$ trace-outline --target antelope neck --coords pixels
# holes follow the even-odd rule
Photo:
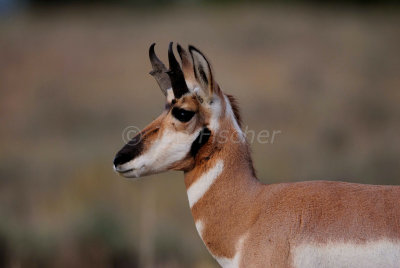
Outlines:
[[[187,191],[195,184],[200,183],[202,178],[205,178],[207,174],[213,173],[212,171],[216,169],[219,170],[216,174],[215,180],[222,181],[220,180],[231,181],[232,184],[244,183],[249,184],[258,180],[254,175],[251,158],[249,154],[248,144],[244,143],[238,144],[237,143],[227,142],[228,143],[208,146],[203,153],[199,152],[197,158],[196,162],[193,168],[185,173],[185,184]]]
[[[241,238],[245,236],[252,219],[254,215],[250,215],[256,210],[249,208],[253,207],[254,201],[261,188],[261,183],[255,178],[252,165],[248,146],[246,142],[237,143],[228,141],[228,142],[216,145],[210,150],[215,150],[210,154],[206,147],[205,150],[210,157],[205,160],[199,161],[192,170],[185,173],[185,181],[189,202],[194,220],[200,236],[212,255],[222,258],[233,258],[237,252],[238,242]],[[236,224],[239,220],[240,224]]]

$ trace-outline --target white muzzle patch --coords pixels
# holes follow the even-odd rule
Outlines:
[[[155,140],[148,150],[144,151],[141,155],[130,161],[122,165],[120,168],[126,170],[126,172],[120,174],[124,176],[124,177],[133,178],[149,175],[165,171],[173,164],[185,158],[190,151],[192,144],[201,130],[201,129],[192,134],[188,134],[183,132],[177,132],[169,130],[166,130],[159,139]]]

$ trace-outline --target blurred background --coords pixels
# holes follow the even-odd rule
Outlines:
[[[259,179],[267,183],[322,179],[378,184],[400,184],[400,11],[398,1],[335,1],[322,3],[315,1],[177,1],[155,0],[96,1],[0,0],[0,267],[217,267],[198,236],[190,213],[182,173],[173,172],[147,177],[138,181],[130,181],[116,175],[111,168],[114,154],[123,146],[122,131],[129,126],[144,127],[163,110],[164,98],[149,72],[148,49],[151,43],[157,42],[156,51],[166,61],[168,41],[195,45],[208,55],[214,67],[216,78],[223,90],[236,96],[241,106],[245,125],[251,130],[281,130],[273,144],[252,144],[255,165]]]

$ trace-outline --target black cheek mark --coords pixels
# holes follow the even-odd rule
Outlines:
[[[192,144],[191,148],[190,153],[192,157],[195,157],[200,149],[207,143],[211,135],[211,131],[207,128],[205,127],[199,134],[195,141]]]

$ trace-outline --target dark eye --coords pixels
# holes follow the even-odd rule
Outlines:
[[[190,119],[194,116],[195,112],[182,109],[176,107],[172,109],[172,115],[177,119],[182,122],[186,122],[190,121]]]

